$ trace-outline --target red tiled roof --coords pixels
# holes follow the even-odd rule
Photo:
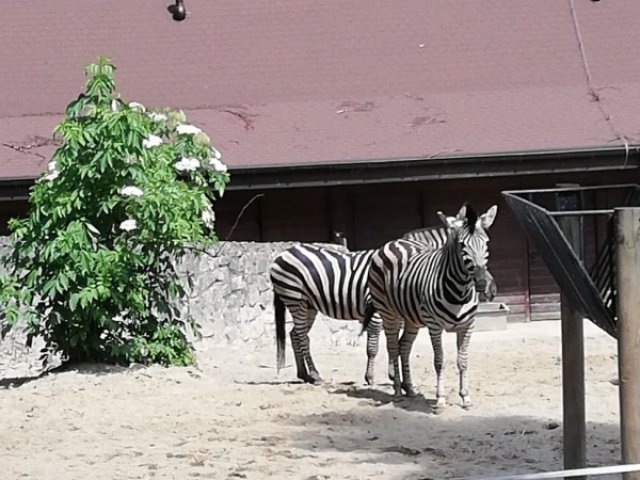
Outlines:
[[[81,67],[101,54],[109,54],[118,68],[117,81],[124,98],[155,106],[170,106],[185,109],[191,121],[207,130],[231,167],[303,164],[528,150],[594,147],[636,142],[640,132],[640,60],[636,51],[640,41],[640,1],[628,0],[593,2],[586,0],[465,0],[451,1],[325,0],[321,1],[184,0],[191,15],[185,22],[175,23],[165,8],[171,1],[59,0],[35,0],[3,4],[0,62],[0,177],[38,176],[54,146],[39,146],[62,116],[65,105],[81,91],[84,80]],[[588,81],[577,38],[582,39],[590,81]],[[578,29],[572,17],[574,3]]]

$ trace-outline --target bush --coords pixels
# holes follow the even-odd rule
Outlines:
[[[195,246],[203,248],[217,241],[213,228],[215,194],[221,197],[230,178],[219,152],[211,146],[209,137],[195,126],[187,124],[184,113],[167,109],[148,111],[140,103],[123,101],[115,90],[114,73],[116,69],[108,58],[100,57],[97,63],[86,66],[86,91],[68,105],[65,118],[54,131],[62,140],[45,173],[36,183],[30,193],[30,211],[26,219],[9,221],[14,251],[9,261],[12,273],[0,280],[2,302],[6,324],[14,324],[20,316],[27,315],[28,343],[35,335],[44,337],[47,351],[61,353],[64,361],[81,362],[189,364],[194,361],[193,350],[185,334],[188,327],[197,329],[192,320],[180,313],[187,295],[176,269],[180,260]],[[20,306],[27,307],[29,311],[21,313]]]

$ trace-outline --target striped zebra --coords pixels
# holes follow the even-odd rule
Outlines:
[[[296,245],[278,255],[271,266],[270,275],[273,288],[277,347],[277,371],[284,367],[286,342],[285,323],[285,312],[287,308],[293,318],[293,328],[290,333],[297,369],[297,376],[305,382],[314,383],[320,382],[321,378],[310,354],[309,333],[318,312],[335,319],[363,321],[365,317],[370,318],[367,327],[362,329],[367,331],[367,362],[365,381],[370,385],[374,383],[374,362],[379,349],[379,339],[382,323],[380,316],[374,312],[367,284],[370,261],[376,250],[348,252],[308,245]],[[446,239],[444,226],[426,229],[430,233],[423,233],[420,242],[415,244],[417,249],[431,249],[442,245]],[[393,364],[389,361],[389,377],[393,379]]]
[[[443,367],[442,330],[457,332],[458,363],[460,377],[459,392],[465,409],[471,405],[467,376],[467,352],[479,300],[478,290],[490,301],[494,298],[496,291],[495,283],[487,267],[489,255],[487,231],[494,221],[498,206],[493,206],[484,214],[479,217],[466,202],[455,217],[447,217],[441,212],[437,213],[447,228],[447,242],[442,247],[426,251],[416,246],[416,242],[402,239],[387,243],[372,256],[368,283],[375,310],[382,316],[389,357],[393,362],[395,396],[401,396],[403,389],[409,397],[416,395],[411,378],[409,360],[412,346],[419,329],[424,326],[428,328],[434,353],[434,365],[437,377],[437,407],[445,406],[445,392],[443,378]],[[402,379],[399,371],[398,352],[402,363]],[[368,316],[363,322],[363,327],[367,328],[369,320]],[[398,341],[399,331],[403,326],[403,337]]]
[[[402,238],[407,240],[411,240],[431,245],[435,248],[441,248],[447,241],[447,230],[445,227],[437,226],[432,226],[413,230],[404,234]]]

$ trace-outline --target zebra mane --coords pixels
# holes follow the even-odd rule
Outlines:
[[[443,226],[430,226],[426,227],[423,227],[412,230],[405,233],[402,238],[409,238],[413,235],[415,234],[419,234],[424,232],[437,231],[442,231],[446,228]]]
[[[475,231],[477,223],[478,217],[477,213],[471,206],[468,202],[465,202],[464,205],[466,207],[466,211],[465,215],[466,219],[466,229],[471,236]]]

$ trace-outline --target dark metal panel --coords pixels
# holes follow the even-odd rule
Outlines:
[[[539,195],[556,194],[560,191],[572,191],[582,192],[595,189],[608,190],[622,190],[627,196],[619,206],[638,205],[640,198],[640,188],[636,185],[619,185],[584,188],[552,189],[529,191],[506,191],[502,193],[518,221],[524,228],[548,267],[563,293],[576,307],[580,313],[611,335],[617,337],[617,331],[614,305],[615,287],[613,283],[612,244],[613,239],[611,229],[604,246],[600,251],[592,268],[588,270],[585,264],[571,247],[553,216],[551,207],[545,208],[539,204],[544,200],[534,202],[523,197]],[[609,266],[602,265],[609,262]]]

